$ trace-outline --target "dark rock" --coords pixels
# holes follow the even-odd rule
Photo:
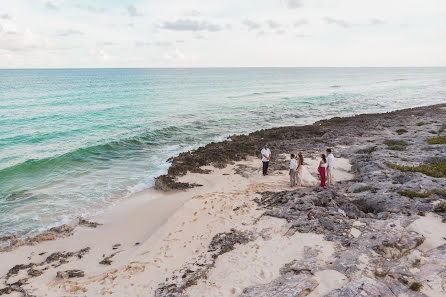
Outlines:
[[[340,208],[341,209],[345,212],[346,216],[351,219],[356,219],[363,216],[362,212],[359,209],[356,205],[352,203],[347,202],[343,204],[342,204]]]
[[[158,176],[155,180],[155,189],[163,191],[179,190],[183,190],[195,187],[201,186],[203,186],[195,183],[194,184],[179,182],[175,180],[176,179],[171,176],[167,175],[160,175],[162,176]]]
[[[84,277],[84,272],[81,270],[67,270],[65,271],[58,271],[56,277],[56,278],[61,279],[75,278]]]
[[[384,220],[390,217],[388,216],[390,215],[389,212],[385,211],[383,212],[381,212],[376,215],[376,218],[379,220]]]
[[[118,253],[120,252],[115,252],[108,256],[104,258],[104,259],[99,262],[99,264],[104,265],[110,265],[112,264],[112,260],[111,259]]]
[[[231,228],[231,231],[226,233],[220,233],[214,236],[212,239],[208,249],[209,252],[213,252],[215,258],[222,254],[226,253],[234,249],[235,244],[244,244],[253,240],[258,236],[252,233],[241,232]]]
[[[79,218],[79,220],[78,224],[84,226],[86,226],[92,228],[96,228],[98,226],[103,225],[101,224],[96,222],[92,222],[82,218]]]
[[[27,273],[28,275],[33,277],[37,277],[43,274],[43,272],[39,270],[35,269],[32,269],[32,268],[28,270]]]
[[[27,264],[22,264],[16,265],[9,270],[6,275],[6,279],[8,279],[13,276],[18,274],[21,270],[29,269],[35,266],[37,264],[31,263]]]

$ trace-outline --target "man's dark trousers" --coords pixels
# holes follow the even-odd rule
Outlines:
[[[269,162],[267,161],[268,162],[263,162],[263,175],[267,175],[268,168]]]

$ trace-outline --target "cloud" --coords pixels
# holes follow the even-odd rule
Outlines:
[[[23,32],[21,32],[14,30],[5,29],[0,27],[0,49],[15,52],[24,52],[42,49],[48,49],[49,45],[48,41],[44,38],[34,33],[28,29]]]
[[[290,9],[294,9],[298,8],[302,6],[302,0],[286,0],[286,6]]]
[[[153,42],[149,41],[148,42],[142,41],[135,41],[135,47],[142,47],[153,46],[164,47],[168,47],[172,45],[172,42],[164,41],[157,41]]]
[[[188,19],[178,19],[180,20],[172,21],[173,22],[168,21],[164,22],[160,27],[160,28],[168,30],[179,31],[205,31],[214,32],[222,30],[222,28],[220,25],[209,23],[205,21],[199,21]]]
[[[9,20],[13,18],[8,14],[0,14],[0,19]]]
[[[138,10],[134,5],[128,5],[127,8],[127,13],[132,17],[136,17],[143,16],[143,14],[139,11]]]
[[[66,37],[76,35],[83,35],[84,33],[80,31],[72,29],[67,29],[69,30],[61,31],[56,35],[63,37]]]
[[[97,44],[101,46],[111,46],[118,45],[118,43],[114,42],[110,42],[106,41],[104,42],[98,42]]]
[[[106,61],[110,60],[110,56],[107,52],[102,49],[93,49],[89,51],[90,56],[92,56],[98,58],[102,61],[106,62]]]
[[[96,14],[100,14],[105,12],[106,10],[105,8],[97,7],[89,5],[77,4],[76,3],[75,7],[81,10]]]
[[[142,47],[151,46],[152,44],[151,42],[137,41],[135,41],[135,47]]]
[[[186,16],[191,17],[197,17],[201,15],[200,11],[196,10],[191,10],[193,11],[189,11],[183,14]]]
[[[276,29],[281,27],[282,26],[278,23],[272,20],[270,20],[266,21],[266,22],[271,29]]]
[[[340,26],[344,28],[348,28],[352,27],[352,24],[347,21],[340,19],[336,19],[328,17],[325,17],[324,19],[326,23],[330,24],[334,24]]]
[[[168,60],[174,61],[178,61],[183,60],[185,59],[185,55],[179,50],[178,49],[174,49],[174,50],[166,52],[164,55],[164,58]]]
[[[247,19],[243,21],[243,25],[247,26],[250,30],[253,30],[258,29],[262,26],[260,24],[252,21],[248,19]]]
[[[59,10],[59,7],[55,1],[47,1],[44,3],[46,8],[52,10]]]
[[[373,19],[370,19],[370,24],[373,25],[381,25],[386,23],[386,22],[380,19],[375,18],[371,18]]]
[[[308,21],[305,19],[303,18],[298,20],[294,23],[294,27],[297,27],[302,26],[308,24]]]

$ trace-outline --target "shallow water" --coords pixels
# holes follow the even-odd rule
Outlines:
[[[166,160],[170,157],[213,141],[221,140],[232,134],[248,133],[260,129],[280,126],[309,124],[319,119],[365,113],[380,112],[445,102],[446,94],[446,68],[228,68],[224,69],[82,69],[38,70],[0,70],[0,236],[16,231],[27,234],[66,222],[78,216],[95,213],[116,199],[152,186],[156,176],[166,172],[169,165]]]

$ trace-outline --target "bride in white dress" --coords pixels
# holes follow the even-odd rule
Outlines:
[[[304,159],[302,153],[298,153],[297,157],[298,163],[298,167],[296,171],[296,182],[297,186],[303,186],[303,187],[316,185],[319,181],[312,175],[304,164]]]

